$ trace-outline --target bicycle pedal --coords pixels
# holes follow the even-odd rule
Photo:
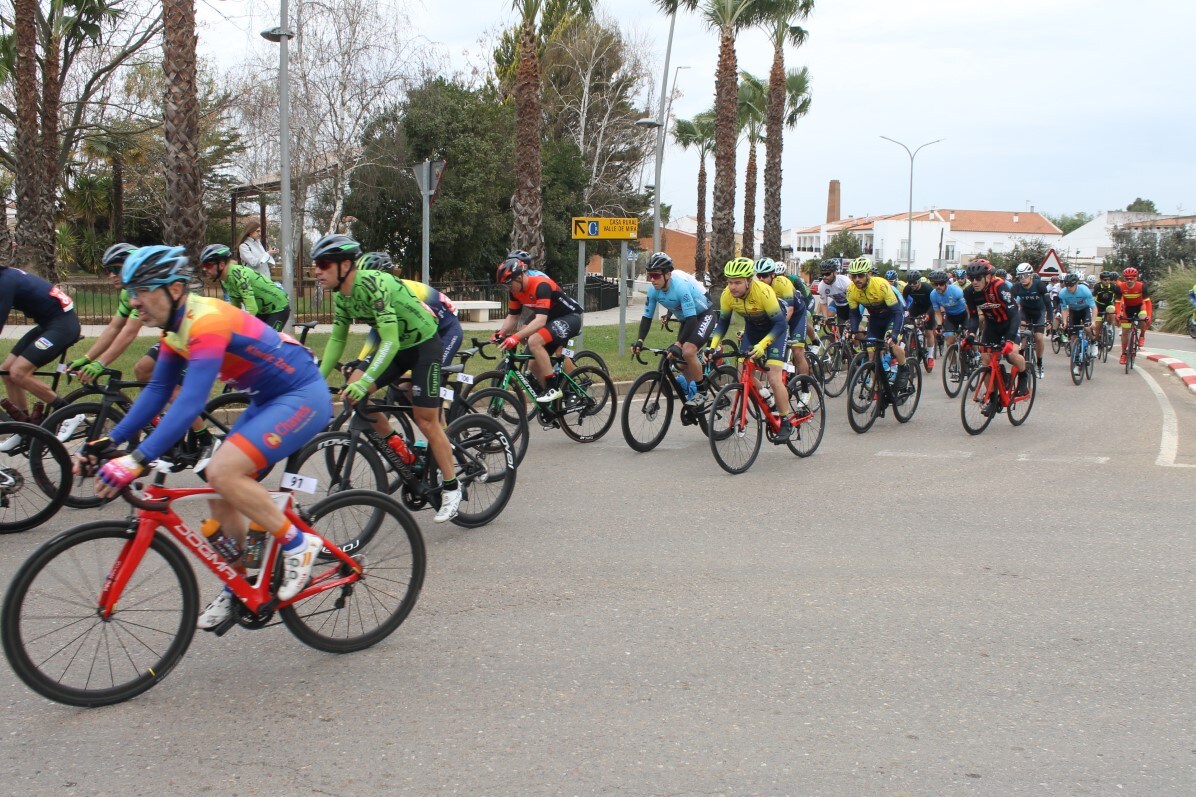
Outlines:
[[[226,619],[216,626],[212,628],[204,630],[215,635],[215,636],[220,637],[227,633],[230,629],[238,624],[238,612],[234,610]]]

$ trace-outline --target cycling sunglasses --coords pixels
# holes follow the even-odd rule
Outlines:
[[[320,272],[336,265],[336,263],[332,261],[322,260],[313,260],[313,267]]]

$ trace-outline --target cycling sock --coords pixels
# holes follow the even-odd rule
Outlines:
[[[455,477],[448,480],[443,481],[443,491],[451,491],[459,489],[459,485],[458,481]]]
[[[213,437],[210,428],[206,427],[194,432],[196,442],[200,445],[207,445],[213,443]]]
[[[51,410],[57,410],[63,407],[67,406],[67,403],[62,397],[56,396],[50,403]]]
[[[305,543],[305,535],[301,534],[295,527],[288,522],[284,522],[284,526],[273,532],[273,536],[281,542],[283,550],[288,552],[292,552],[301,548]]]

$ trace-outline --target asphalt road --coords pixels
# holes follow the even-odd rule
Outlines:
[[[537,429],[511,507],[489,528],[466,530],[421,520],[429,545],[429,572],[420,603],[397,633],[372,650],[340,657],[307,649],[280,627],[216,638],[199,633],[183,663],[153,690],[123,705],[93,710],[67,709],[32,694],[0,664],[0,780],[13,795],[275,794],[550,795],[562,794],[979,795],[1183,795],[1195,794],[1196,543],[1191,532],[1196,508],[1196,399],[1155,363],[1127,376],[1109,363],[1078,389],[1067,378],[1062,358],[1048,354],[1046,379],[1027,425],[1016,429],[999,417],[981,437],[964,434],[956,402],[931,380],[915,419],[903,427],[889,416],[862,437],[848,429],[843,399],[833,401],[821,450],[805,461],[770,446],[747,474],[735,478],[719,470],[699,432],[675,425],[658,451],[634,454],[617,429],[588,447]],[[0,583],[49,534],[85,519],[66,511],[44,529],[0,539]]]

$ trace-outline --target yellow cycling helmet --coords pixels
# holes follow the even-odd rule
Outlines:
[[[748,258],[740,257],[727,262],[724,266],[724,276],[729,279],[734,278],[752,278],[756,273],[754,261]]]
[[[871,274],[873,266],[870,260],[864,256],[860,256],[851,262],[848,268],[848,274]]]

